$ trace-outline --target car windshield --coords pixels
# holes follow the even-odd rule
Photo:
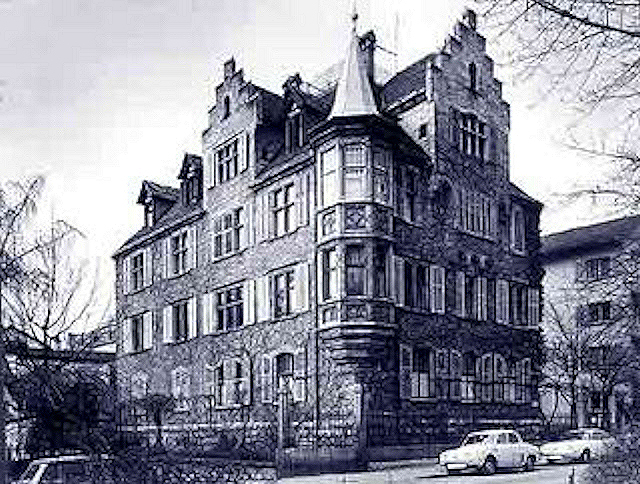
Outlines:
[[[556,440],[580,440],[585,439],[587,438],[587,434],[583,431],[579,430],[573,430],[565,433]]]
[[[37,472],[40,467],[41,466],[46,464],[32,462],[23,473],[20,478],[20,480],[29,480],[33,478]]]
[[[463,441],[461,445],[463,446],[465,445],[469,445],[483,442],[488,436],[488,434],[469,434]]]

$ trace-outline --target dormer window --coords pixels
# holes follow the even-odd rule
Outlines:
[[[472,92],[476,92],[477,90],[477,69],[475,63],[470,63],[468,67],[469,79],[469,87]]]
[[[288,150],[291,151],[304,145],[304,131],[303,118],[301,110],[297,109],[290,114],[287,120],[285,130],[286,141]]]
[[[154,222],[154,203],[152,197],[147,197],[145,201],[144,208],[145,227],[151,227]]]
[[[224,100],[223,101],[223,119],[225,119],[229,117],[230,113],[230,100],[229,96],[225,96]]]
[[[185,201],[187,204],[192,203],[196,203],[200,198],[200,182],[195,169],[191,166],[189,170],[186,181],[185,194]]]

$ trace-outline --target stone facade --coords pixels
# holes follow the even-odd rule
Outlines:
[[[153,393],[172,395],[185,422],[197,422],[207,406],[214,415],[242,408],[247,421],[274,424],[274,414],[286,405],[289,425],[295,428],[287,443],[299,445],[335,429],[336,418],[349,428],[341,442],[355,445],[408,444],[426,434],[442,438],[476,426],[536,424],[538,409],[540,271],[538,222],[541,206],[508,181],[509,111],[471,13],[466,14],[440,52],[426,56],[381,85],[373,83],[373,32],[353,38],[341,82],[341,102],[358,115],[332,108],[335,90],[317,91],[295,75],[286,80],[282,97],[247,82],[233,60],[227,61],[203,137],[203,158],[186,154],[180,173],[180,190],[144,183],[138,203],[144,204],[148,224],[115,254],[118,277],[116,296],[120,328],[118,368],[122,400],[140,400]],[[373,99],[376,105],[357,105],[364,99]],[[177,236],[185,229],[184,247]],[[384,424],[391,414],[395,424]]]

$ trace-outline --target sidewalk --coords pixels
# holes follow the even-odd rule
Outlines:
[[[278,482],[283,483],[319,483],[328,484],[333,483],[368,484],[397,482],[437,475],[445,475],[434,457],[427,459],[423,459],[381,462],[374,462],[369,464],[369,471],[314,475],[306,476],[297,476],[279,479]]]

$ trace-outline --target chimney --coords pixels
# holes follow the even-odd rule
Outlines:
[[[374,58],[375,42],[376,40],[374,32],[370,30],[360,37],[359,41],[362,54],[362,60],[368,77],[371,83],[374,79]]]
[[[475,31],[477,26],[477,17],[475,11],[471,10],[472,9],[468,9],[464,12],[462,20],[464,24],[470,28],[470,29]]]
[[[225,80],[230,78],[235,73],[236,69],[235,59],[232,57],[224,63],[224,78]]]

